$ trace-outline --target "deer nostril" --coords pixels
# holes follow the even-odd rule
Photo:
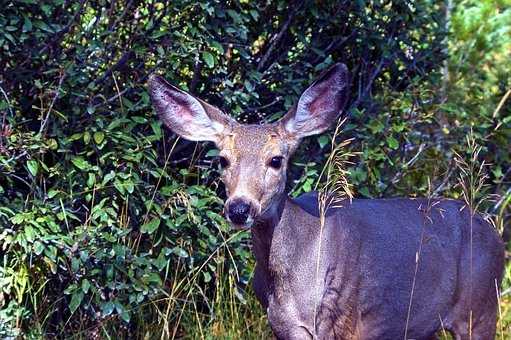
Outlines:
[[[229,204],[228,209],[228,216],[231,221],[236,224],[243,224],[247,221],[250,211],[250,204],[248,204],[242,201],[234,201]]]

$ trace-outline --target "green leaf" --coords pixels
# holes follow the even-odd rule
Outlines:
[[[84,279],[81,284],[81,286],[83,293],[87,294],[89,290],[91,285],[89,280],[88,279]]]
[[[115,178],[116,175],[114,171],[110,171],[109,173],[105,175],[103,180],[102,185],[104,185],[114,178]]]
[[[323,135],[318,138],[318,142],[320,146],[320,148],[322,148],[329,143],[329,139],[327,135]]]
[[[129,313],[124,306],[120,302],[116,301],[114,302],[115,308],[120,316],[125,322],[129,322],[130,320],[130,315]]]
[[[74,157],[71,161],[75,166],[81,170],[85,170],[89,168],[90,168],[90,164],[85,160],[81,157]]]
[[[504,175],[502,171],[502,167],[500,166],[496,166],[492,171],[492,172],[496,179],[499,179]]]
[[[125,309],[121,314],[120,312],[120,316],[125,322],[129,322],[130,320],[130,316],[129,311],[128,313]]]
[[[90,173],[88,174],[87,185],[90,189],[91,188],[94,186],[95,182],[95,175],[92,173]]]
[[[91,136],[89,132],[87,131],[86,131],[83,136],[83,139],[85,144],[89,144],[90,140],[91,140]]]
[[[48,198],[52,198],[56,196],[59,192],[58,190],[50,189],[47,194]]]
[[[223,54],[225,53],[224,50],[223,46],[218,42],[216,41],[211,41],[210,43],[212,48],[214,48],[218,53]]]
[[[390,148],[395,150],[396,149],[399,147],[399,143],[394,137],[390,136],[386,139],[388,145]]]
[[[25,236],[28,242],[32,242],[35,240],[36,236],[36,231],[32,226],[28,225],[24,227],[24,230]]]
[[[187,252],[182,248],[178,246],[177,246],[172,249],[173,253],[179,256],[179,257],[186,258],[189,256]]]
[[[152,220],[147,223],[143,224],[141,227],[141,232],[144,233],[152,234],[159,226],[160,224],[160,219],[158,218],[153,218]]]
[[[27,32],[32,30],[32,22],[26,17],[24,17],[24,23],[22,29],[23,32]]]
[[[206,51],[202,52],[202,57],[203,59],[206,63],[209,68],[212,68],[215,64],[215,60],[214,56],[210,53]]]
[[[52,138],[47,141],[47,143],[48,147],[52,150],[57,150],[58,146],[58,144],[56,140]]]
[[[219,152],[219,150],[217,149],[211,149],[206,153],[206,157],[214,157],[218,156]]]
[[[129,180],[124,181],[124,186],[127,192],[131,194],[132,193],[134,192],[134,184],[131,179],[127,179]]]
[[[150,273],[143,278],[147,279],[145,281],[150,284],[151,283],[158,285],[161,285],[162,283],[160,276],[156,273],[152,272],[153,273]]]
[[[115,307],[114,303],[110,301],[109,301],[105,303],[101,306],[101,308],[103,316],[107,316],[111,315]]]
[[[35,160],[29,160],[28,162],[27,160],[27,165],[28,169],[32,176],[36,177],[38,170],[38,162]]]
[[[80,290],[76,290],[73,294],[69,306],[71,313],[74,313],[80,305],[83,299],[84,295],[82,291]]]
[[[38,241],[35,241],[33,246],[34,252],[36,255],[40,255],[44,250],[45,248],[44,244]]]
[[[371,198],[370,192],[369,191],[367,187],[362,187],[359,191],[359,193],[366,197]]]
[[[113,183],[115,188],[122,194],[126,193],[125,192],[123,183],[117,178],[116,178]]]
[[[93,134],[93,138],[96,144],[101,144],[104,140],[105,134],[102,132],[96,132]]]

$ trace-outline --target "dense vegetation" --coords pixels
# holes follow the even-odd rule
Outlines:
[[[341,139],[354,138],[346,149],[357,153],[346,171],[358,197],[425,196],[469,197],[495,221],[496,228],[507,237],[511,211],[511,54],[511,4],[510,0],[480,1],[268,1],[118,1],[12,0],[2,3],[0,21],[0,337],[37,338],[55,337],[206,338],[261,338],[270,333],[264,316],[249,287],[253,268],[249,233],[231,231],[221,215],[223,193],[215,161],[214,145],[186,142],[161,127],[150,105],[146,87],[147,76],[154,71],[244,122],[272,121],[282,116],[312,79],[337,60],[346,63],[352,72],[352,95]],[[295,195],[314,189],[330,149],[331,135],[327,134],[304,141],[294,160],[288,189]],[[511,266],[507,266],[498,328],[502,337],[511,337]]]

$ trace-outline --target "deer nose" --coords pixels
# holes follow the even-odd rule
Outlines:
[[[249,216],[251,208],[250,204],[242,200],[234,200],[229,203],[227,208],[227,212],[229,220],[233,223],[243,225],[241,224],[245,224]]]

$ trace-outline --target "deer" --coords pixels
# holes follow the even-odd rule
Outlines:
[[[266,312],[270,326],[276,339],[436,339],[438,332],[449,332],[457,339],[493,339],[496,333],[498,294],[504,266],[504,244],[495,228],[479,214],[474,212],[462,201],[440,198],[347,199],[321,212],[317,192],[306,193],[296,198],[290,198],[286,193],[286,174],[290,158],[303,138],[325,132],[341,115],[349,98],[350,74],[345,64],[337,63],[328,69],[303,92],[294,106],[279,121],[262,124],[242,124],[212,105],[172,85],[159,75],[151,75],[148,82],[149,93],[155,110],[165,126],[186,140],[214,142],[219,151],[222,178],[226,191],[224,215],[233,227],[250,230],[256,265],[253,281],[253,291]]]

